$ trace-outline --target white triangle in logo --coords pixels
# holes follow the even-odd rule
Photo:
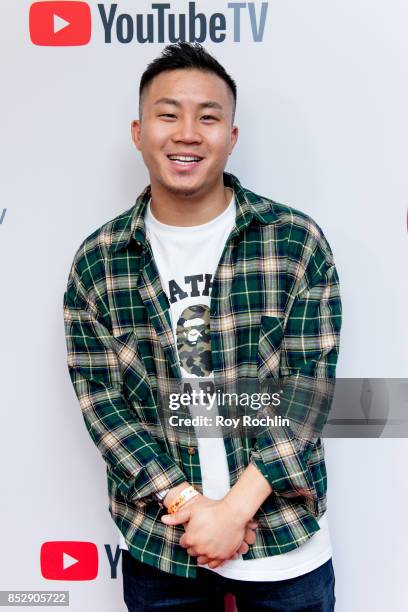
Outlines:
[[[54,34],[71,25],[70,22],[69,22],[55,14],[54,15]]]
[[[79,560],[71,556],[64,552],[63,553],[63,570],[64,570],[73,565],[79,562]]]

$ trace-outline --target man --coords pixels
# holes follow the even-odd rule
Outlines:
[[[72,263],[64,304],[69,371],[89,433],[106,463],[110,513],[121,533],[124,598],[130,612],[149,610],[222,610],[225,593],[235,593],[238,610],[330,611],[334,609],[334,577],[326,512],[326,475],[321,437],[307,436],[302,414],[281,438],[269,427],[255,439],[248,434],[216,436],[171,433],[160,417],[159,394],[161,381],[180,381],[188,385],[242,380],[329,384],[335,379],[341,321],[339,286],[331,249],[318,225],[305,213],[258,195],[241,185],[237,177],[223,170],[239,136],[235,125],[236,85],[221,65],[198,44],[180,43],[168,46],[146,69],[140,83],[139,120],[132,121],[132,138],[149,171],[150,182],[130,209],[103,225],[82,242]]]

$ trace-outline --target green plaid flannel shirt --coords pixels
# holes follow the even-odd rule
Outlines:
[[[84,240],[74,256],[64,297],[64,314],[69,372],[87,429],[106,464],[110,514],[126,540],[130,553],[137,559],[172,574],[195,578],[197,563],[177,542],[184,531],[182,526],[165,526],[159,519],[164,511],[155,494],[186,480],[202,492],[197,439],[169,439],[158,422],[157,393],[159,379],[181,378],[177,349],[171,327],[169,306],[145,231],[144,213],[152,192],[149,184],[137,199],[135,205],[102,226]],[[333,382],[338,355],[341,320],[339,281],[331,250],[319,226],[308,215],[248,190],[232,173],[223,172],[224,184],[234,190],[237,208],[236,223],[226,243],[212,285],[210,313],[211,346],[214,377],[229,381],[245,378],[285,380],[289,377],[303,377]],[[255,542],[243,556],[246,560],[285,553],[307,541],[319,528],[317,521],[325,511],[327,483],[323,444],[320,436],[306,448],[293,432],[285,440],[277,440],[269,429],[256,439],[238,436],[224,438],[232,487],[250,462],[258,467],[271,484],[272,491],[254,516],[259,522]]]

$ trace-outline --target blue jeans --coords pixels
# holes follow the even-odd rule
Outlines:
[[[274,612],[333,612],[335,603],[334,585],[335,581],[333,566],[331,559],[316,569],[301,576],[285,580],[268,582],[241,581],[225,578],[210,570],[198,567],[197,578],[185,578],[170,574],[138,561],[126,550],[122,550],[122,566],[124,599],[129,612],[143,612],[153,610],[159,612],[224,612],[224,597],[228,592],[235,595],[238,612],[250,612],[266,610]]]

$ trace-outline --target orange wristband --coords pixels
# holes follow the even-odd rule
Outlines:
[[[178,511],[178,509],[188,501],[200,493],[190,485],[181,491],[180,495],[176,499],[173,503],[169,506],[168,511],[169,514],[173,514]]]

